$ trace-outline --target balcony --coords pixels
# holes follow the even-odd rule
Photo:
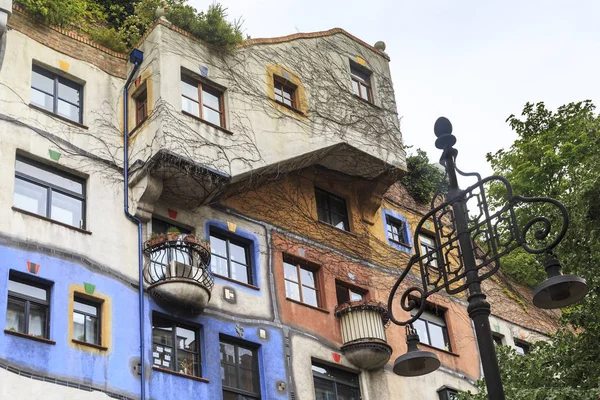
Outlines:
[[[371,300],[358,301],[345,303],[336,307],[335,315],[340,321],[343,344],[341,350],[348,360],[357,367],[364,370],[372,370],[381,368],[387,364],[393,349],[387,344],[385,330],[389,321],[387,315],[387,309],[384,304]]]
[[[210,255],[210,246],[208,242],[197,238],[192,235],[174,234],[157,234],[144,243],[144,253],[149,257],[144,269],[144,277],[147,284],[148,293],[159,303],[164,306],[187,311],[194,314],[200,313],[209,302],[214,282],[212,275],[209,269]]]

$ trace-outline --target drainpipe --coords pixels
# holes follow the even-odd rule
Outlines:
[[[8,28],[7,26],[8,20],[12,13],[12,0],[0,0],[0,70],[1,70],[3,62],[4,55],[6,51],[6,45],[7,39],[5,34]]]
[[[141,400],[145,400],[145,349],[144,342],[145,338],[144,327],[144,301],[143,278],[143,264],[142,241],[142,222],[129,212],[128,196],[129,184],[128,135],[128,87],[131,81],[138,70],[140,65],[143,60],[143,52],[135,48],[130,54],[129,60],[134,66],[125,83],[123,90],[123,114],[124,122],[123,126],[124,154],[124,165],[123,169],[124,179],[124,211],[127,218],[138,225],[138,259],[139,281],[139,321],[140,343],[140,359],[141,369],[140,373],[141,379]]]

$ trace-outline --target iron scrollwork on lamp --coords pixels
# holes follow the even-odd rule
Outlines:
[[[566,208],[559,202],[553,199],[540,197],[525,197],[514,195],[510,184],[505,178],[498,176],[483,178],[477,173],[464,173],[455,166],[457,151],[453,146],[457,140],[452,134],[452,125],[448,119],[441,117],[435,122],[436,148],[443,150],[440,162],[445,168],[448,181],[448,191],[446,195],[438,194],[433,197],[430,211],[419,221],[414,234],[414,244],[422,233],[431,233],[423,227],[432,221],[435,238],[435,246],[422,255],[420,246],[415,246],[415,253],[391,290],[388,300],[389,319],[395,324],[407,327],[408,352],[397,359],[393,371],[402,376],[417,376],[432,372],[440,365],[435,354],[417,349],[418,337],[412,325],[424,312],[427,298],[442,289],[453,296],[468,289],[468,311],[474,325],[490,400],[505,399],[489,323],[490,306],[481,288],[481,282],[495,274],[499,270],[501,257],[520,247],[532,254],[547,254],[545,265],[548,278],[534,290],[533,302],[537,307],[549,309],[563,307],[581,300],[587,294],[588,286],[584,279],[571,275],[560,275],[560,264],[552,252],[566,234],[569,220]],[[490,210],[485,189],[491,186],[505,194],[505,203]],[[393,314],[396,297],[400,295],[400,307],[410,314],[410,318],[401,321]],[[477,179],[476,183],[463,190],[458,187],[457,174],[464,177]],[[526,221],[522,217],[533,213],[538,216]],[[529,213],[519,213],[518,209],[529,207]]]

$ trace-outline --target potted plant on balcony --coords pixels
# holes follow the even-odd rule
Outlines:
[[[175,241],[179,240],[181,235],[181,231],[176,227],[171,226],[167,231],[167,237],[169,241]]]
[[[201,241],[198,238],[191,234],[187,234],[189,235],[185,235],[183,239],[185,241],[183,242],[197,244]]]
[[[150,239],[145,242],[145,247],[148,248],[156,246],[165,242],[166,241],[166,237],[164,234],[160,233],[152,232],[150,238]]]

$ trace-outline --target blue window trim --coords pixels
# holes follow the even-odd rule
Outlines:
[[[411,232],[407,218],[403,215],[396,211],[387,209],[382,209],[382,215],[383,227],[386,237],[388,244],[395,248],[408,253],[412,253],[413,240],[412,237]],[[388,218],[401,222],[403,226],[404,232],[403,232],[408,246],[404,246],[394,241],[392,241],[389,235],[387,227],[387,222]]]
[[[215,279],[228,284],[233,284],[244,290],[247,290],[252,293],[256,293],[262,290],[260,271],[260,263],[259,252],[260,246],[256,234],[237,227],[235,232],[230,231],[226,222],[218,220],[206,220],[204,227],[204,231],[205,239],[210,242],[210,229],[213,228],[231,235],[245,240],[251,242],[250,256],[251,270],[253,280],[252,285],[258,287],[258,291],[247,287],[244,283],[240,282],[238,283],[234,280],[228,280],[222,279],[218,276],[214,276]]]

